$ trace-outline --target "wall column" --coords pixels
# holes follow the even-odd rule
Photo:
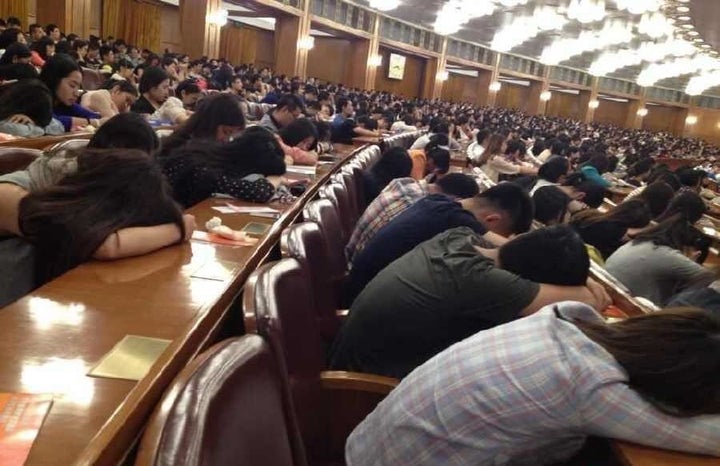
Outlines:
[[[581,91],[580,96],[581,107],[581,111],[584,112],[584,117],[583,121],[586,123],[592,123],[594,118],[595,109],[590,107],[590,102],[597,100],[599,92],[599,80],[597,77],[593,77],[591,88],[589,91]]]
[[[637,113],[642,109],[646,109],[646,90],[647,89],[643,88],[640,97],[636,100],[631,100],[630,103],[628,113],[626,119],[625,127],[631,129],[641,129],[644,116]]]
[[[531,81],[529,97],[525,112],[531,115],[544,115],[546,111],[547,101],[541,98],[543,93],[549,91],[550,85],[549,80],[550,70],[550,66],[545,66],[545,70],[541,81]]]
[[[349,86],[367,90],[374,88],[377,69],[382,64],[371,64],[372,57],[379,56],[379,15],[375,15],[373,22],[373,35],[371,39],[356,38],[351,40],[350,55],[346,70],[346,77],[344,82]]]
[[[500,53],[495,53],[493,69],[488,72],[481,72],[480,75],[479,84],[481,87],[479,91],[479,95],[482,102],[482,96],[486,96],[485,101],[485,105],[491,107],[495,106],[497,98],[498,91],[494,91],[490,90],[490,85],[495,82],[499,82],[501,55]]]
[[[208,18],[222,9],[222,4],[221,0],[180,0],[181,26],[182,42],[183,52],[192,57],[198,57],[202,56],[215,57],[219,56],[220,46],[221,26],[211,23]]]
[[[307,72],[307,67],[308,49],[300,47],[300,41],[310,36],[310,0],[305,0],[303,14],[300,16],[280,15],[276,18],[275,33],[275,68],[278,74],[283,74],[291,76],[298,76],[305,79]]]
[[[446,69],[448,38],[444,37],[440,56],[438,57],[429,58],[426,63],[424,76],[422,97],[428,99],[439,99],[442,93],[442,89],[446,79],[441,79],[440,73],[447,73]]]
[[[37,2],[36,11],[36,21],[44,26],[48,24],[57,24],[61,31],[66,34],[73,33],[77,34],[81,37],[86,38],[90,35],[91,9],[91,0],[41,0]],[[27,29],[28,25],[23,23],[23,28]]]
[[[673,126],[673,134],[682,137],[694,137],[695,129],[697,122],[694,124],[687,124],[686,120],[690,116],[698,117],[696,110],[697,108],[696,101],[696,97],[690,97],[689,107],[685,108],[679,108],[675,123]]]

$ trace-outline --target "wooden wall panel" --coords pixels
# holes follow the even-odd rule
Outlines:
[[[420,95],[425,70],[426,60],[423,58],[403,53],[406,58],[405,74],[403,80],[396,80],[387,78],[390,50],[380,46],[379,53],[383,58],[383,62],[382,66],[378,67],[375,83],[375,89],[377,90],[390,92],[408,97],[417,97]]]
[[[653,131],[661,131],[670,132],[674,134],[678,134],[684,124],[684,120],[686,111],[679,107],[661,106],[652,105],[647,107],[648,113],[643,120],[642,129]]]
[[[89,33],[96,36],[101,37],[102,35],[101,25],[102,21],[102,0],[90,0],[90,14]]]
[[[546,109],[546,115],[550,116],[582,120],[584,115],[585,109],[580,107],[582,99],[580,95],[571,94],[559,92],[552,92],[552,98],[548,101]]]
[[[30,24],[36,23],[37,13],[37,0],[27,0],[28,8],[28,15],[26,22],[23,23],[23,30],[26,31],[28,30]],[[21,21],[24,21],[21,17]]]
[[[275,64],[274,45],[275,40],[273,31],[261,30],[257,30],[257,44],[255,65],[259,67],[269,67],[274,68]]]
[[[180,30],[180,11],[178,7],[171,5],[163,4],[161,12],[161,45],[162,51],[168,49],[173,52],[181,52],[182,44],[182,38]]]
[[[720,144],[720,110],[715,109],[695,108],[690,113],[698,117],[698,122],[692,126],[688,126],[685,132],[685,136],[690,137],[696,137],[707,141],[713,144]]]
[[[530,93],[530,87],[529,87],[503,82],[500,91],[498,91],[496,99],[495,106],[499,107],[523,110],[523,112],[526,108]]]
[[[307,72],[308,76],[316,77],[324,81],[348,84],[346,78],[346,70],[349,63],[351,52],[351,41],[343,39],[323,37],[315,37],[314,47],[308,52]]]
[[[600,106],[595,110],[593,122],[616,125],[620,127],[624,127],[627,121],[627,116],[630,109],[630,102],[619,102],[599,99]]]
[[[470,102],[474,104],[479,104],[478,91],[479,91],[478,78],[450,73],[449,78],[444,84],[442,94],[442,99],[457,102]]]

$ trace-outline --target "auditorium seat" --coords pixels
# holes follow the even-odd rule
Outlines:
[[[281,251],[283,257],[296,259],[306,271],[309,277],[314,303],[315,318],[321,335],[325,341],[331,342],[338,330],[341,322],[337,309],[339,308],[342,288],[342,282],[334,281],[328,271],[330,269],[326,247],[326,241],[319,225],[314,222],[303,222],[291,226],[284,230],[281,237]]]
[[[374,375],[335,371],[325,372],[325,353],[316,323],[312,292],[306,271],[297,260],[288,258],[264,266],[254,272],[246,283],[243,293],[243,303],[246,329],[253,329],[269,342],[282,367],[287,370],[290,391],[298,423],[310,464],[343,464],[344,446],[347,437],[354,428],[397,384],[397,380]]]
[[[355,163],[345,164],[341,171],[344,183],[349,194],[354,210],[354,225],[360,217],[361,217],[367,206],[366,201],[361,167]]]
[[[139,466],[261,465],[268,466],[305,466],[306,463],[283,372],[278,366],[269,344],[257,335],[246,335],[220,342],[197,357],[177,376],[157,406],[142,437],[135,464]]]
[[[88,91],[92,91],[96,90],[101,89],[106,79],[106,78],[103,74],[96,70],[87,68],[82,68],[82,84],[83,90]]]
[[[357,219],[354,214],[350,196],[344,185],[337,182],[332,182],[320,188],[320,196],[331,201],[336,208],[339,216],[341,227],[341,235],[340,237],[343,247],[347,244],[354,229]]]
[[[325,243],[328,267],[326,272],[336,286],[341,287],[347,275],[348,265],[344,249],[346,244],[342,239],[342,228],[337,210],[334,204],[330,201],[326,199],[319,199],[310,202],[304,207],[303,214],[304,219],[316,223],[322,232]]]
[[[0,175],[10,173],[27,168],[29,164],[42,154],[42,150],[11,147],[2,147],[0,150]]]
[[[71,150],[82,149],[86,147],[89,143],[89,139],[69,139],[55,144],[48,149],[48,152],[54,152],[66,150]]]

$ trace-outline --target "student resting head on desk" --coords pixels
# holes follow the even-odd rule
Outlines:
[[[388,464],[418,465],[546,465],[562,463],[579,451],[588,436],[606,437],[661,448],[720,457],[720,317],[699,309],[670,309],[608,325],[588,306],[568,302],[549,305],[533,315],[471,336],[434,357],[406,377],[349,436],[346,447],[346,461],[349,466]]]
[[[468,227],[498,246],[505,242],[505,238],[515,234],[523,233],[529,230],[533,217],[533,209],[532,200],[520,187],[512,183],[501,183],[473,197],[458,201],[444,194],[431,194],[419,200],[396,217],[381,229],[368,241],[363,250],[354,256],[344,295],[345,303],[349,305],[373,278],[385,267],[421,243],[449,229],[464,226]]]
[[[397,377],[403,377],[431,357],[449,346],[479,331],[534,313],[544,305],[568,299],[583,301],[604,310],[610,300],[600,286],[588,281],[589,259],[583,242],[573,230],[565,226],[554,226],[533,231],[510,240],[498,249],[470,228],[464,227],[451,229],[424,242],[387,266],[369,283],[353,303],[348,316],[331,349],[329,360],[331,369],[359,371]]]

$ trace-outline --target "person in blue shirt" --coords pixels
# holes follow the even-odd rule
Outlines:
[[[388,265],[420,244],[449,229],[460,227],[468,227],[492,243],[500,247],[506,237],[529,231],[533,217],[533,204],[529,196],[520,186],[513,183],[502,183],[485,191],[474,197],[458,201],[444,194],[431,194],[418,201],[399,215],[378,231],[361,252],[355,255],[344,292],[345,304],[350,305],[370,281]]]
[[[74,127],[99,126],[101,115],[84,108],[77,103],[78,94],[82,85],[82,75],[80,67],[70,56],[63,54],[56,54],[47,60],[40,74],[40,79],[52,93],[53,101],[53,117],[62,123],[67,133]]]
[[[580,170],[586,179],[606,188],[609,188],[612,184],[607,180],[600,176],[607,171],[609,166],[609,161],[606,155],[598,153],[594,155],[586,162],[581,166]]]

